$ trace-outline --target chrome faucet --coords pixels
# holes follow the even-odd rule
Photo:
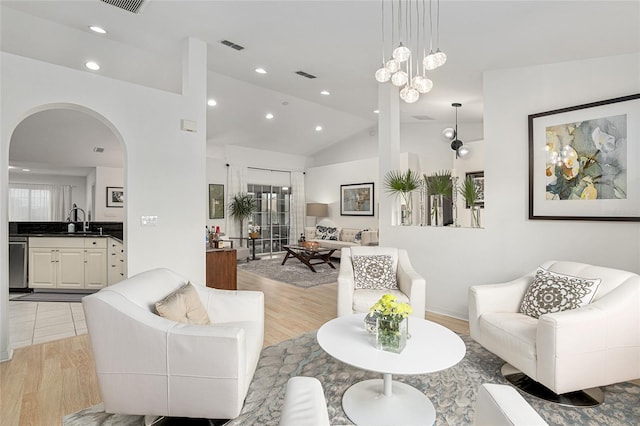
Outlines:
[[[71,215],[74,210],[76,210],[82,212],[83,216],[82,225],[83,223],[83,232],[87,232],[89,228],[89,224],[87,220],[86,219],[86,215],[85,211],[81,208],[77,207],[74,207],[69,211],[68,216],[66,220],[71,221]]]

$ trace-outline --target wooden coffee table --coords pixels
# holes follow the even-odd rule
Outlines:
[[[287,252],[282,262],[283,266],[289,258],[296,258],[302,263],[306,265],[309,269],[315,273],[316,271],[313,265],[324,264],[324,263],[328,264],[331,268],[335,269],[335,266],[331,262],[330,256],[337,250],[334,249],[319,247],[313,249],[295,245],[283,245],[283,247]]]
[[[357,368],[380,373],[383,377],[379,379],[366,380],[353,385],[343,394],[342,405],[345,413],[354,424],[361,425],[432,425],[436,417],[435,409],[428,397],[419,390],[407,384],[393,380],[392,375],[414,375],[435,372],[451,367],[464,358],[466,348],[461,338],[443,326],[423,319],[411,316],[408,324],[411,335],[404,350],[399,354],[376,349],[374,342],[375,336],[367,332],[364,327],[364,314],[355,314],[336,318],[324,324],[317,332],[317,340],[322,349],[336,359]]]

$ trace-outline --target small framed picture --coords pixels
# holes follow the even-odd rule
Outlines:
[[[220,184],[209,184],[209,219],[224,219],[224,185]]]
[[[374,182],[369,183],[351,184],[341,185],[340,212],[341,216],[374,216]]]
[[[106,187],[106,207],[122,208],[124,204],[124,192],[123,187]]]
[[[483,208],[485,203],[484,200],[484,171],[477,171],[475,172],[467,172],[465,176],[473,181],[475,185],[478,190],[478,197],[476,201],[476,206]],[[470,206],[465,201],[465,208],[470,208]]]

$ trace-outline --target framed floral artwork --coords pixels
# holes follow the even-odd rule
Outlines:
[[[341,216],[374,216],[374,182],[369,183],[347,184],[340,186],[341,190],[340,205],[340,212]]]
[[[535,114],[528,115],[529,145],[529,219],[574,220],[640,221],[640,93],[627,96]]]
[[[111,208],[115,207],[118,208],[122,208],[124,204],[124,191],[123,187],[106,187],[106,207]]]

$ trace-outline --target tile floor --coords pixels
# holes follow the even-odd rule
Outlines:
[[[81,303],[9,301],[10,339],[12,348],[16,348],[79,335],[87,333],[87,328]]]

